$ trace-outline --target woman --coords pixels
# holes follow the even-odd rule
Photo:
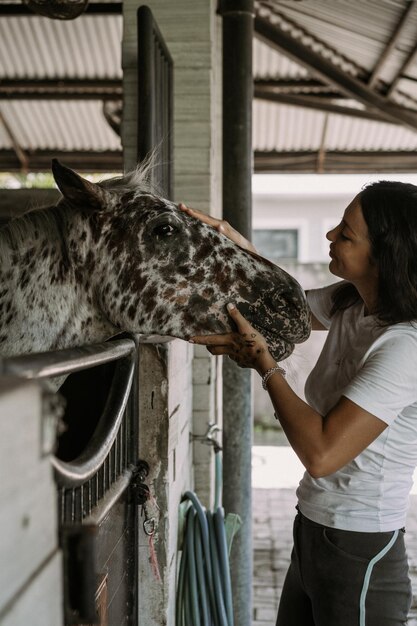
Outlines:
[[[243,317],[232,303],[228,308],[239,332],[223,335],[192,338],[194,343],[205,344],[212,354],[229,356],[241,366],[255,369],[262,378],[288,440],[307,470],[297,490],[298,510],[294,525],[294,548],[279,607],[277,626],[398,626],[405,623],[412,598],[404,540],[404,525],[413,472],[417,464],[417,288],[417,186],[383,181],[366,187],[349,204],[339,225],[327,234],[330,245],[330,271],[344,281],[307,293],[314,330],[329,330],[323,350],[306,383],[307,404],[296,395],[286,381],[284,370],[274,362],[265,340]],[[189,213],[218,227],[232,239],[237,240],[237,234],[227,225],[185,208]]]

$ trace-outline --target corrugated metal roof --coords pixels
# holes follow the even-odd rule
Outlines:
[[[0,79],[28,80],[67,79],[109,79],[122,80],[121,57],[122,15],[96,15],[84,14],[74,20],[54,20],[35,15],[24,16],[3,16],[0,20]],[[63,99],[59,100],[33,99],[24,100],[2,99],[0,103],[0,110],[13,133],[15,140],[23,150],[31,153],[44,150],[64,152],[82,152],[121,151],[121,140],[107,122],[103,114],[102,100],[79,100]],[[12,140],[0,123],[0,150],[12,149]]]
[[[23,16],[3,17],[0,21],[0,78],[33,78],[37,79],[58,77],[63,78],[122,78],[121,58],[122,16],[105,16],[83,15],[75,20],[67,21],[53,20],[35,16]]]
[[[306,30],[318,39],[326,43],[340,54],[346,56],[363,68],[370,70],[374,67],[389,38],[408,3],[407,0],[395,2],[383,0],[350,1],[342,0],[304,0],[300,3],[287,0],[274,0],[264,1],[260,0],[259,5],[285,16]],[[417,30],[417,15],[413,14],[407,21],[407,26],[401,38],[401,52],[407,52],[415,45]]]
[[[294,107],[255,100],[253,110],[253,147],[255,151],[274,151],[278,152],[301,151],[316,151],[320,149],[326,116],[328,116],[325,141],[325,149],[332,151],[411,151],[417,150],[417,134],[403,126],[353,118],[335,114],[329,114],[300,107]]]
[[[281,28],[294,39],[321,56],[336,67],[366,83],[367,76],[371,74],[409,3],[405,0],[349,0],[304,0],[300,3],[289,0],[258,0],[256,4],[258,14]],[[321,147],[329,151],[360,152],[365,151],[414,151],[417,147],[417,133],[402,125],[362,119],[261,100],[256,100],[254,104],[254,121],[253,138],[254,150],[277,152],[318,151]],[[289,61],[286,55],[263,43],[254,42],[254,79],[273,79],[279,83],[317,78],[299,62]],[[381,73],[380,79],[389,85],[417,43],[417,10],[407,20],[400,39],[397,43]],[[416,78],[416,83],[401,77],[390,99],[400,105],[415,108],[417,103],[417,61],[407,68],[407,76]],[[327,102],[351,107],[351,100],[327,100]],[[307,86],[300,92],[314,95],[314,89]],[[288,90],[283,86],[278,89],[284,95]]]
[[[121,57],[122,15],[86,15],[70,21],[51,20],[37,16],[7,16],[0,19],[0,79],[122,79]],[[256,0],[256,9],[273,21],[281,20],[288,33],[345,72],[364,80],[376,64],[407,5],[407,0],[312,0]],[[322,145],[324,125],[327,119],[324,148],[333,151],[414,151],[417,147],[417,134],[403,126],[348,117],[306,108],[255,100],[253,110],[253,143],[255,151],[274,152],[317,152]],[[104,119],[101,100],[6,100],[0,101],[0,110],[11,127],[17,141],[24,150],[91,151],[121,150],[120,140]],[[304,66],[255,38],[253,46],[254,78],[294,81],[305,81],[314,77]],[[417,40],[417,11],[408,22],[400,40],[383,72],[382,77],[389,84]],[[417,104],[417,62],[407,69],[407,75],[416,81],[401,78],[393,97],[396,102],[410,106],[412,97]],[[12,149],[12,141],[0,123],[0,150]],[[343,99],[343,106],[364,107]],[[315,94],[314,87],[307,86],[300,91]]]
[[[102,115],[102,103],[98,101],[69,101],[24,100],[20,101],[1,101],[0,109],[7,122],[12,128],[19,145],[25,150],[89,151],[121,150],[121,143],[120,139],[107,123]],[[11,147],[10,139],[2,133],[0,137],[0,149],[6,149]]]
[[[272,49],[260,40],[255,38],[253,44],[253,60],[254,76],[261,78],[268,78],[277,76],[294,79],[305,78],[308,74],[307,70],[287,57]]]

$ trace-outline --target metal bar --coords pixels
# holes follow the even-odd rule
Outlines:
[[[253,80],[252,71],[252,55],[254,4],[252,0],[223,0],[219,6],[223,24],[223,217],[245,236],[250,239],[251,235],[252,117]],[[244,523],[234,542],[231,557],[231,570],[235,623],[241,626],[249,626],[252,622],[252,531],[251,466],[252,429],[251,371],[238,368],[230,359],[224,359],[223,372],[223,422],[224,506],[226,511],[239,514]]]
[[[101,152],[80,151],[62,152],[43,150],[36,150],[36,152],[30,154],[26,153],[28,160],[28,169],[32,172],[41,172],[50,171],[52,158],[58,157],[63,159],[68,167],[85,172],[123,172],[123,155],[121,150],[113,151],[109,150]],[[0,150],[0,169],[12,172],[16,171],[21,172],[21,163],[13,150]]]
[[[155,165],[153,172],[157,185],[162,189],[165,196],[172,199],[173,191],[172,187],[173,125],[173,61],[168,49],[150,10],[147,6],[140,6],[137,13],[138,40],[138,108],[137,151],[137,161],[140,162],[155,153]]]
[[[0,375],[12,375],[27,379],[39,379],[67,375],[71,373],[120,359],[133,353],[136,347],[134,341],[130,339],[120,339],[93,345],[48,352],[31,354],[3,359],[0,363]]]
[[[322,80],[330,84],[347,95],[356,99],[372,109],[378,111],[386,118],[395,123],[401,123],[413,130],[417,130],[417,114],[408,109],[393,104],[389,100],[370,89],[365,83],[343,71],[309,48],[305,46],[286,32],[275,23],[273,24],[263,17],[257,16],[255,20],[255,27],[257,34],[261,37],[271,46],[288,55],[297,62],[301,63]],[[276,13],[275,16],[281,17]]]
[[[388,123],[401,124],[398,120],[394,122],[391,118],[387,117],[380,113],[372,112],[363,109],[359,109],[351,107],[343,106],[324,101],[323,99],[309,95],[301,95],[278,93],[263,88],[255,87],[254,98],[292,106],[298,106],[304,108],[309,108],[330,113]]]
[[[389,61],[395,48],[401,37],[407,24],[407,21],[410,17],[412,13],[416,8],[416,4],[415,0],[411,0],[405,9],[397,25],[384,50],[377,62],[369,78],[368,83],[369,88],[373,88],[375,86],[381,75],[383,70]]]
[[[105,100],[118,100],[123,96],[122,79],[71,79],[67,78],[45,79],[14,79],[2,78],[0,81],[0,99],[15,100],[30,100],[34,99],[39,100],[46,99],[50,100],[65,99],[88,100],[96,99]]]
[[[114,2],[110,3],[100,2],[96,3],[92,3],[88,5],[82,15],[76,19],[80,19],[83,15],[101,15],[106,16],[121,15],[123,2]],[[5,16],[25,16],[29,17],[37,15],[28,7],[21,4],[5,3],[0,5],[0,17]]]
[[[284,93],[293,92],[308,95],[324,94],[328,97],[337,98],[344,98],[345,96],[336,91],[331,89],[329,86],[318,80],[310,79],[282,79],[260,78],[259,77],[254,79],[254,87],[265,88],[274,89],[277,93],[284,89]]]
[[[114,375],[111,387],[104,410],[90,441],[79,457],[69,462],[62,461],[56,457],[52,457],[52,464],[55,468],[57,481],[64,486],[75,486],[80,485],[90,479],[100,468],[104,463],[105,485],[105,490],[114,482],[113,467],[113,461],[111,450],[122,422],[128,399],[132,382],[135,363],[135,353],[129,353],[127,357],[119,362]]]
[[[325,172],[346,172],[350,173],[376,171],[385,172],[417,172],[417,159],[415,151],[405,152],[381,152],[377,151],[355,152],[326,151]],[[317,158],[317,151],[289,152],[266,152],[254,151],[255,173],[280,171],[293,172],[315,173]]]
[[[388,99],[392,95],[402,77],[406,73],[408,69],[414,62],[417,52],[417,43],[411,51],[398,71],[391,83],[385,91],[385,95]]]
[[[320,174],[324,172],[324,166],[326,151],[326,141],[328,126],[329,114],[326,114],[324,120],[321,138],[320,145],[317,156],[316,173]]]
[[[132,469],[127,469],[122,473],[106,492],[100,502],[89,516],[84,519],[82,523],[86,525],[94,525],[98,526],[108,514],[111,509],[122,495],[129,485],[132,475]]]
[[[155,119],[155,101],[156,95],[154,87],[155,73],[154,41],[153,30],[153,18],[152,13],[147,6],[140,6],[137,14],[138,42],[138,116],[137,159],[138,163],[146,159],[156,146]]]

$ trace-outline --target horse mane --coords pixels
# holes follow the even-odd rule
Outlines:
[[[73,212],[65,203],[59,200],[56,205],[31,207],[24,213],[12,218],[5,222],[0,222],[0,262],[4,269],[4,264],[10,261],[10,252],[32,246],[32,235],[36,231],[49,241],[60,241],[66,248],[64,233],[66,218],[70,219]],[[149,157],[140,164],[133,170],[125,175],[106,179],[97,183],[101,187],[107,191],[121,195],[128,192],[136,192],[140,194],[150,194],[161,195],[152,180],[152,170],[155,166],[155,153],[151,153]]]
[[[33,246],[33,236],[37,231],[39,240],[45,239],[49,242],[53,242],[60,243],[64,248],[64,252],[66,255],[66,246],[63,235],[65,215],[71,211],[65,207],[57,205],[43,207],[36,207],[29,209],[29,211],[19,216],[12,218],[6,223],[0,225],[0,262],[4,270],[6,264],[11,264],[11,252],[17,252],[19,249],[22,253]]]

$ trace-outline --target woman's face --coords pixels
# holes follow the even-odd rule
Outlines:
[[[368,228],[362,213],[359,194],[352,201],[346,209],[341,222],[333,229],[327,233],[326,237],[330,242],[330,260],[329,268],[332,273],[352,283],[358,288],[377,288],[377,266],[371,256],[371,245],[368,235]]]

